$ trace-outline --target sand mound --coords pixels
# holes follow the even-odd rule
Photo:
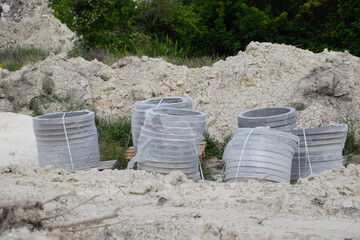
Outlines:
[[[188,179],[180,172],[173,172],[166,176],[131,170],[98,171],[93,170],[70,173],[61,170],[30,168],[12,168],[11,172],[0,169],[0,181],[8,183],[0,186],[1,194],[0,200],[12,199],[21,200],[37,200],[44,201],[60,194],[64,194],[74,190],[76,194],[65,197],[49,206],[45,205],[44,212],[53,209],[68,209],[96,195],[97,197],[52,222],[61,222],[98,215],[120,208],[118,218],[106,220],[98,225],[106,223],[114,225],[81,231],[75,233],[87,239],[160,239],[346,239],[357,239],[360,235],[359,221],[360,213],[360,166],[349,165],[348,168],[337,171],[327,171],[320,175],[314,175],[301,180],[294,185],[253,181],[246,183],[224,183],[205,181],[195,183]],[[26,230],[13,231],[11,236],[8,231],[0,235],[0,239],[13,239]],[[57,232],[35,232],[35,236],[44,235],[50,238],[58,237]]]
[[[31,167],[38,166],[36,143],[35,137],[32,126],[32,117],[20,114],[11,113],[5,112],[0,112],[0,167],[11,165],[18,165]]]
[[[297,107],[297,124],[303,128],[342,122],[347,114],[358,120],[355,113],[360,112],[360,88],[356,80],[360,78],[360,59],[345,52],[330,52],[326,50],[317,54],[286,45],[251,42],[244,53],[239,51],[238,55],[216,63],[211,67],[193,68],[172,65],[161,59],[129,57],[121,59],[110,67],[96,60],[88,61],[81,58],[68,59],[65,55],[51,55],[44,61],[24,67],[19,71],[13,73],[3,72],[0,84],[0,111],[18,111],[29,115],[32,109],[39,109],[45,113],[74,108],[85,108],[94,109],[99,116],[114,118],[129,115],[136,101],[152,97],[181,96],[186,93],[195,100],[196,109],[207,113],[207,127],[209,132],[220,139],[232,133],[237,126],[237,114],[242,111],[259,107],[288,106]]]
[[[48,6],[48,0],[29,0],[25,1],[13,0],[5,0],[0,2],[1,14],[0,43],[0,49],[14,47],[23,46],[21,47],[30,46],[45,49],[52,51],[58,50],[66,52],[71,50],[76,39],[76,35],[56,18],[52,15],[52,11]]]

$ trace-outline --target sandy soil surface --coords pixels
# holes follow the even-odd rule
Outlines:
[[[38,166],[36,143],[36,141],[32,125],[32,117],[25,115],[8,112],[0,112],[0,167],[6,166],[12,164],[19,164],[25,166]]]
[[[180,172],[174,172],[167,176],[157,175],[141,171],[127,170],[101,171],[93,170],[70,173],[61,170],[13,167],[1,169],[0,180],[5,184],[0,186],[1,194],[0,201],[38,200],[43,201],[60,194],[75,191],[73,195],[65,197],[45,207],[44,212],[58,213],[54,209],[70,208],[96,195],[96,198],[60,217],[45,222],[62,222],[99,215],[116,210],[119,214],[118,217],[103,221],[109,226],[74,232],[67,230],[62,233],[72,236],[79,236],[89,239],[142,239],[359,239],[360,233],[360,166],[351,165],[346,169],[332,171],[302,179],[294,185],[254,181],[246,183],[223,183],[207,181],[193,182],[189,180]],[[61,238],[60,232],[36,231],[30,234],[22,235],[24,230],[6,231],[0,235],[1,239],[29,239],[32,235],[36,240],[40,235],[54,239]]]

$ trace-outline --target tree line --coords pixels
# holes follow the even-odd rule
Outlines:
[[[360,0],[226,0],[222,1],[214,0],[49,0],[55,16],[81,37],[81,47],[96,49],[105,49],[111,52],[146,54],[150,56],[163,55],[176,57],[221,56],[235,55],[240,50],[244,50],[250,41],[282,43],[317,52],[321,51],[325,48],[340,51],[347,50],[354,55],[360,56]]]

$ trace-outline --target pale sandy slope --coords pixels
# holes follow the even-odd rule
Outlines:
[[[26,115],[18,114],[7,112],[0,112],[0,167],[5,166],[11,164],[19,164],[27,166],[38,166],[37,159],[37,153],[35,136],[33,131],[32,124],[32,117]]]
[[[119,239],[360,239],[360,166],[350,165],[347,169],[327,172],[321,175],[315,175],[302,180],[294,185],[253,181],[246,183],[225,183],[206,181],[195,183],[187,179],[179,172],[164,176],[132,170],[98,171],[94,170],[69,173],[61,170],[15,167],[3,167],[0,171],[0,201],[45,200],[63,193],[67,193],[74,190],[78,195],[66,197],[59,201],[46,206],[44,212],[56,208],[70,208],[95,195],[100,196],[55,221],[64,222],[80,218],[98,215],[120,208],[118,217],[104,222],[117,224],[81,232],[65,233],[71,236],[81,236],[87,239],[105,239],[110,236]],[[59,232],[42,232],[36,231],[30,234],[24,229],[17,229],[10,232],[3,232],[0,239],[40,239],[40,235],[47,239],[58,239]],[[161,197],[168,199],[162,206],[157,204]],[[316,197],[325,201],[322,205],[315,202]]]

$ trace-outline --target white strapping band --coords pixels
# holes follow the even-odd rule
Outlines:
[[[297,147],[298,151],[298,169],[299,173],[298,178],[301,178],[301,167],[300,163],[301,165],[300,156],[301,156],[300,153],[300,139],[298,142],[298,149]]]
[[[308,149],[307,144],[306,136],[305,131],[305,129],[303,129],[304,142],[305,144],[306,158],[307,158],[309,163],[310,173],[313,174],[312,169],[310,158]]]
[[[157,105],[157,107],[163,102],[164,98],[163,97]]]
[[[64,131],[66,140],[69,153],[70,161],[71,161],[72,171],[75,171],[73,161],[71,152],[69,142],[66,128],[65,123],[65,119],[66,111],[63,115],[62,119]]]
[[[244,143],[240,157],[238,166],[236,176],[236,183],[237,181],[238,175],[242,159],[243,155],[246,145],[247,142],[254,129],[255,128],[252,128],[247,137]]]

